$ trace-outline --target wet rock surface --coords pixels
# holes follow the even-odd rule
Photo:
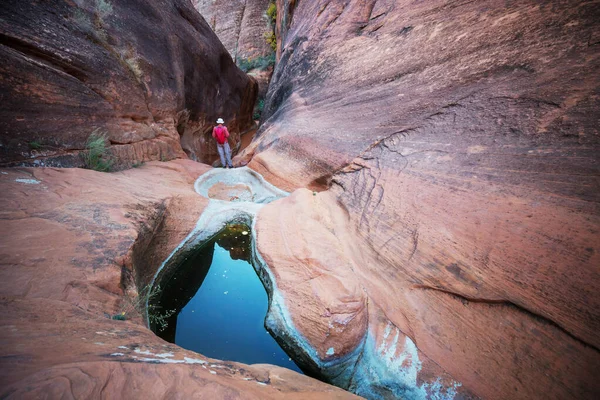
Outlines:
[[[225,118],[230,129],[232,146],[239,142],[239,134],[253,125],[252,112],[257,91],[256,83],[237,68],[226,51],[208,25],[187,0],[161,1],[129,1],[87,0],[46,2],[4,1],[0,11],[0,51],[5,62],[0,67],[0,89],[4,95],[0,119],[0,164],[23,163],[32,165],[63,166],[82,165],[77,152],[84,148],[88,137],[94,130],[107,133],[111,148],[118,165],[151,160],[166,160],[188,156],[195,160],[210,162],[217,158],[216,148],[210,136],[212,127],[217,117]]]
[[[268,398],[353,398],[350,394],[285,369],[267,365],[249,365],[213,360],[163,341],[146,328],[140,316],[137,292],[150,282],[161,264],[196,226],[197,218],[209,203],[193,190],[193,182],[210,168],[185,159],[166,163],[149,163],[139,168],[110,174],[78,169],[16,168],[0,170],[1,208],[0,225],[2,229],[0,279],[0,323],[3,327],[0,362],[0,395],[4,398],[73,397],[77,398],[126,397],[171,398],[175,395],[186,397],[263,399]],[[126,320],[110,319],[123,313]]]
[[[297,332],[294,348],[326,376],[365,396],[445,397],[591,399],[600,395],[596,372],[600,366],[598,334],[600,317],[599,178],[598,92],[600,59],[595,38],[599,17],[597,4],[584,2],[467,3],[374,1],[360,2],[325,1],[303,2],[280,1],[281,56],[265,106],[265,121],[252,144],[239,159],[284,190],[306,187],[323,193],[301,190],[261,209],[256,225],[259,252],[272,271],[281,294],[282,308],[270,323],[283,332]]]

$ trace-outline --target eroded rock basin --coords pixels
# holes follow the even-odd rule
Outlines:
[[[174,269],[171,274],[160,279],[161,291],[149,304],[150,327],[163,339],[207,356],[227,361],[235,361],[251,364],[269,363],[301,372],[299,368],[268,333],[264,326],[264,320],[268,310],[268,296],[251,263],[251,243],[250,227],[244,224],[228,224],[223,230],[191,252],[190,256]]]
[[[312,267],[304,262],[291,260],[289,272],[283,272],[280,265],[273,270],[258,250],[257,231],[261,232],[261,241],[278,241],[274,237],[267,240],[270,230],[256,229],[257,216],[267,203],[285,198],[288,194],[267,183],[259,174],[247,167],[232,170],[214,169],[200,176],[195,183],[195,192],[211,200],[199,218],[195,228],[161,266],[155,276],[153,285],[162,285],[175,279],[186,279],[190,286],[183,290],[187,293],[158,305],[164,311],[180,315],[203,312],[200,308],[218,307],[216,297],[202,306],[191,305],[191,309],[181,310],[196,291],[204,277],[202,269],[193,259],[203,251],[202,257],[209,259],[214,255],[214,244],[231,223],[249,226],[250,250],[245,257],[250,259],[268,294],[269,302],[266,316],[262,313],[266,329],[301,369],[309,375],[368,398],[399,398],[422,399],[433,397],[452,399],[457,395],[456,389],[462,385],[445,376],[434,376],[431,382],[420,382],[417,376],[422,368],[422,359],[413,341],[383,319],[384,338],[381,344],[370,334],[366,324],[366,304],[357,285],[354,291],[353,279],[330,269],[345,259],[343,254],[329,249],[329,261],[321,266],[320,279],[339,279],[343,287],[312,289],[313,296],[298,296],[287,288],[291,284],[300,287],[309,282],[317,283],[312,277],[297,284],[292,283]],[[167,339],[188,348],[217,358],[251,362],[242,358],[246,349],[240,349],[236,355],[228,352],[226,335],[221,335],[223,341],[209,346],[210,339],[206,339],[209,350],[194,346],[196,341],[201,340],[205,327],[192,328],[192,339],[176,339],[180,323],[172,321],[167,329]],[[320,336],[323,342],[315,346],[315,341],[305,336],[307,332],[296,327],[295,318],[304,313],[308,316],[320,309],[321,314],[310,317],[313,325],[320,329],[323,323],[329,324],[329,331]],[[317,193],[300,190],[284,201],[307,205],[321,202]],[[193,279],[184,278],[187,261],[198,265],[189,269],[191,275],[201,275]],[[213,294],[221,297],[229,295],[228,290],[221,288]],[[301,243],[291,243],[289,238],[284,240],[295,249],[303,247]],[[323,303],[316,309],[308,311],[316,300]],[[288,367],[272,359],[262,361]],[[231,271],[224,273],[222,269],[219,278],[226,278]],[[218,353],[210,353],[216,347],[221,347]],[[311,254],[319,249],[305,249]],[[243,309],[245,304],[236,305]],[[291,293],[293,298],[285,297]]]
[[[253,363],[270,363],[301,372],[299,368],[268,333],[264,323],[272,298],[272,281],[268,278],[264,263],[256,253],[255,238],[252,227],[255,215],[263,205],[288,195],[267,182],[258,174],[246,167],[232,170],[214,169],[200,176],[194,184],[196,193],[211,200],[191,233],[166,260],[155,275],[152,286],[154,295],[148,300],[148,322],[152,329],[164,339],[207,356],[225,360]]]
[[[5,195],[0,198],[3,214],[0,224],[3,232],[10,232],[0,243],[2,251],[0,321],[4,328],[0,350],[0,398],[171,398],[175,395],[184,398],[310,399],[355,398],[351,394],[290,370],[268,364],[250,365],[213,359],[166,342],[152,333],[129,305],[128,299],[138,302],[137,291],[148,285],[160,265],[187,236],[197,222],[190,215],[200,215],[210,202],[193,191],[193,182],[209,167],[188,160],[148,163],[140,168],[109,174],[77,169],[2,169],[0,176],[0,187]],[[106,318],[124,313],[125,321]]]

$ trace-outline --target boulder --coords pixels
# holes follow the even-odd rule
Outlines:
[[[158,1],[86,0],[46,2],[11,0],[3,2],[0,12],[0,50],[5,61],[0,68],[0,89],[4,95],[0,119],[0,165],[23,165],[80,166],[82,162],[79,152],[85,148],[88,137],[94,132],[105,135],[118,167],[151,160],[166,160],[186,157],[210,163],[218,157],[210,133],[216,117],[224,117],[233,134],[232,146],[239,142],[239,134],[253,125],[252,112],[257,91],[256,82],[240,71],[209,26],[187,0]]]
[[[177,160],[166,163],[151,162],[128,171],[109,174],[80,169],[24,168],[1,169],[0,173],[1,205],[0,228],[3,233],[0,242],[0,320],[3,330],[0,352],[0,397],[5,398],[162,398],[327,399],[358,398],[346,392],[295,372],[270,365],[251,365],[213,360],[160,339],[147,328],[140,313],[144,306],[142,293],[160,265],[195,226],[208,201],[193,190],[194,179],[210,167],[187,160]]]
[[[598,132],[600,73],[597,30],[600,17],[597,5],[586,2],[484,2],[332,1],[296,2],[278,1],[281,57],[268,92],[262,126],[240,159],[279,187],[289,190],[301,188],[290,197],[267,205],[257,216],[258,251],[272,270],[283,303],[271,325],[280,332],[295,332],[294,350],[319,374],[366,397],[477,397],[489,399],[594,399],[600,395],[596,372],[600,366],[600,249],[599,170],[600,138]]]

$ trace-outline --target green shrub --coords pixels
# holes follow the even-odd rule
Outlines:
[[[28,144],[29,148],[32,150],[39,150],[42,148],[42,144],[40,142],[36,141],[30,141]]]
[[[275,33],[276,32],[270,31],[269,32],[265,32],[264,35],[263,35],[268,45],[269,44],[274,52],[275,51],[277,50],[277,41]]]
[[[273,53],[267,56],[255,57],[257,58],[238,59],[237,62],[238,66],[242,71],[247,72],[254,69],[266,70],[269,67],[275,65],[275,54]]]
[[[277,15],[277,6],[275,2],[271,1],[268,6],[266,12],[270,26],[270,30],[264,33],[264,37],[266,41],[270,46],[275,53],[277,46],[277,42],[275,32],[275,27]]]
[[[103,172],[107,172],[111,170],[113,164],[113,160],[106,145],[107,140],[106,133],[100,132],[99,129],[95,129],[90,135],[87,140],[84,153],[83,154],[85,168]]]
[[[254,112],[253,117],[254,120],[259,120],[261,116],[264,109],[264,99],[259,99],[258,102],[257,106]]]
[[[268,7],[266,13],[266,14],[268,17],[271,24],[274,25],[276,21],[277,13],[277,7],[275,2],[271,2]]]
[[[135,316],[142,316],[146,313],[149,325],[157,327],[161,332],[168,326],[168,320],[177,310],[166,310],[161,312],[161,307],[153,304],[155,299],[161,292],[160,284],[153,287],[149,284],[142,288],[135,297],[126,297],[120,312],[118,314],[111,316],[111,319],[116,320],[125,320],[130,319]]]

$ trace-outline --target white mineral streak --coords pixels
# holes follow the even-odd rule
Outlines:
[[[16,181],[15,182],[27,184],[40,184],[41,182],[35,179],[28,179],[22,178],[18,178],[14,180]]]
[[[197,179],[194,185],[196,192],[204,197],[208,197],[208,192],[213,185],[220,183],[235,185],[241,183],[249,187],[252,193],[253,202],[232,202],[210,199],[209,203],[198,220],[194,229],[173,251],[161,265],[158,269],[151,284],[153,286],[157,277],[165,266],[177,255],[217,234],[223,227],[233,220],[244,221],[251,225],[257,212],[267,203],[288,195],[288,193],[277,188],[264,180],[261,175],[246,167],[233,169],[214,169],[204,174]],[[253,229],[252,234],[255,243],[256,237]]]
[[[444,386],[439,378],[432,383],[418,384],[418,373],[422,370],[422,365],[416,345],[409,337],[404,335],[399,329],[388,322],[384,331],[382,340],[376,350],[372,338],[366,345],[363,368],[368,370],[368,378],[371,379],[375,376],[383,380],[392,380],[407,389],[403,394],[405,398],[418,400],[433,399],[440,400],[453,399],[457,393],[456,388],[462,385],[458,382],[448,383]],[[364,388],[363,396],[368,393],[368,389]]]
[[[253,264],[265,286],[271,293],[271,302],[266,323],[278,335],[285,338],[289,345],[308,356],[319,366],[326,376],[330,369],[333,375],[342,377],[339,383],[347,386],[351,376],[352,392],[368,398],[378,396],[377,382],[395,382],[395,387],[402,388],[400,393],[393,394],[408,399],[433,399],[440,400],[453,399],[457,393],[456,388],[462,385],[457,382],[450,384],[439,379],[431,383],[418,384],[418,375],[422,367],[417,348],[413,341],[390,323],[385,327],[382,341],[378,346],[371,334],[365,336],[365,342],[341,360],[322,361],[315,349],[297,332],[272,272],[256,248],[256,214],[266,203],[289,195],[266,182],[257,172],[245,167],[231,170],[223,169],[213,169],[197,179],[194,186],[197,193],[205,197],[212,186],[218,183],[230,185],[244,184],[249,188],[253,202],[239,201],[233,202],[211,199],[198,221],[194,229],[169,256],[160,267],[154,277],[152,285],[161,271],[175,257],[184,253],[189,249],[217,234],[225,225],[232,221],[244,222],[251,225]],[[156,355],[151,359],[140,359],[144,361],[178,363],[192,363],[207,364],[203,360],[179,360],[165,359]],[[336,373],[336,368],[344,367],[346,362],[355,367],[344,374]],[[332,346],[325,354],[330,357],[335,354],[335,350]],[[139,351],[140,354],[151,355],[146,352]],[[209,370],[211,374],[216,374],[214,370]]]

